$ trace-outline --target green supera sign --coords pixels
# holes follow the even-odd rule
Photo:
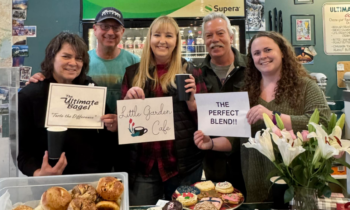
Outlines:
[[[102,8],[107,7],[114,7],[120,10],[123,14],[124,18],[154,18],[158,17],[162,15],[167,15],[195,1],[196,0],[175,0],[171,1],[167,0],[83,0],[83,19],[87,20],[90,19],[95,19],[96,15]]]

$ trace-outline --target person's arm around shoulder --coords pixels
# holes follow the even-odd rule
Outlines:
[[[31,77],[30,77],[29,81],[24,84],[27,85],[31,83],[36,83],[40,81],[44,81],[45,77],[42,73],[38,72],[40,73],[36,73]]]

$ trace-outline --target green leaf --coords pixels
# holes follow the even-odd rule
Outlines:
[[[305,168],[301,165],[297,165],[297,166],[293,168],[293,173],[295,176],[294,178],[300,183],[303,185],[306,185],[307,183],[307,176],[305,176],[304,171]]]
[[[316,162],[315,167],[315,169],[318,169],[321,165],[321,163],[320,162]]]
[[[329,130],[323,125],[321,125],[321,127],[327,134],[327,130]]]
[[[276,112],[275,117],[277,124],[278,128],[282,130],[285,128],[282,120],[278,114]]]
[[[340,118],[338,120],[336,124],[336,126],[338,126],[342,129],[343,129],[345,121],[345,114],[342,114]]]
[[[328,185],[324,185],[319,191],[319,195],[324,195],[324,196],[329,198],[330,197],[332,192],[331,191],[330,187]]]
[[[328,122],[328,127],[327,131],[328,135],[331,134],[331,133],[333,130],[336,124],[337,120],[337,115],[333,113],[332,112],[330,119],[329,124]]]
[[[292,200],[294,196],[294,188],[295,187],[291,186],[285,191],[284,198],[284,202],[286,203]]]
[[[308,127],[309,133],[317,131],[316,130],[312,125],[309,124],[312,122],[318,124],[319,122],[319,112],[317,108],[316,108],[314,112],[310,118]]]
[[[342,184],[337,180],[334,178],[329,174],[326,176],[326,181],[329,182],[339,185],[341,187],[346,191],[346,190]]]
[[[276,168],[274,168],[268,175],[266,179],[268,181],[270,181],[271,178],[275,176],[281,176],[281,175],[280,171]]]
[[[344,166],[345,166],[350,169],[350,165],[345,161],[342,159],[335,159],[334,162],[342,164]]]

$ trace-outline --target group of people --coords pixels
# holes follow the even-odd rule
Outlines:
[[[262,114],[266,113],[274,120],[274,114],[279,113],[287,129],[299,131],[307,129],[307,123],[315,108],[319,109],[321,123],[326,124],[330,111],[323,94],[314,80],[297,60],[291,44],[281,35],[274,32],[260,32],[250,41],[247,56],[243,55],[236,49],[231,46],[234,38],[229,19],[224,14],[213,12],[203,18],[203,36],[208,53],[201,67],[196,67],[181,57],[181,37],[179,28],[173,17],[161,16],[154,20],[149,29],[141,58],[117,47],[125,31],[122,13],[117,9],[110,7],[102,9],[95,19],[94,33],[98,41],[97,48],[88,52],[86,44],[78,35],[64,32],[56,36],[47,46],[41,72],[36,74],[30,79],[31,83],[19,92],[19,144],[18,167],[27,176],[34,176],[125,171],[129,173],[129,196],[131,205],[154,205],[158,199],[169,199],[179,185],[190,185],[201,180],[203,169],[207,179],[216,182],[229,181],[246,196],[247,202],[264,202],[272,199],[268,191],[270,184],[265,178],[273,166],[268,159],[254,150],[248,150],[241,145],[248,140],[244,138],[206,136],[202,131],[197,131],[197,105],[193,94],[244,91],[248,91],[251,107],[246,119],[252,126],[252,134],[263,127]],[[68,129],[65,150],[60,159],[54,163],[48,160],[47,147],[47,134],[44,125],[49,83],[62,83],[84,85],[92,83],[108,88],[106,114],[100,118],[105,124],[105,130]],[[169,141],[153,142],[118,146],[116,100],[129,100],[169,96],[173,97],[175,138]],[[186,82],[187,92],[191,93],[189,101],[179,101],[176,89],[175,74],[188,73],[192,75]]]

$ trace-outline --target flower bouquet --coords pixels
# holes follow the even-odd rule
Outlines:
[[[265,124],[267,129],[256,133],[255,138],[249,138],[249,141],[243,145],[248,148],[254,148],[271,160],[275,166],[274,170],[269,173],[268,179],[274,176],[280,176],[275,182],[282,178],[287,183],[289,188],[285,191],[284,198],[284,202],[289,202],[294,198],[293,206],[299,209],[317,209],[317,197],[325,196],[330,198],[331,190],[327,183],[334,183],[344,188],[338,181],[331,176],[333,162],[343,165],[349,168],[350,166],[340,158],[345,152],[349,153],[350,141],[345,140],[341,140],[342,129],[345,121],[344,113],[337,122],[337,115],[332,114],[327,128],[319,124],[319,111],[316,109],[310,119],[308,126],[308,131],[297,132],[296,135],[291,131],[286,130],[279,115],[275,114],[277,125],[274,125],[270,118],[265,114],[263,114]]]

